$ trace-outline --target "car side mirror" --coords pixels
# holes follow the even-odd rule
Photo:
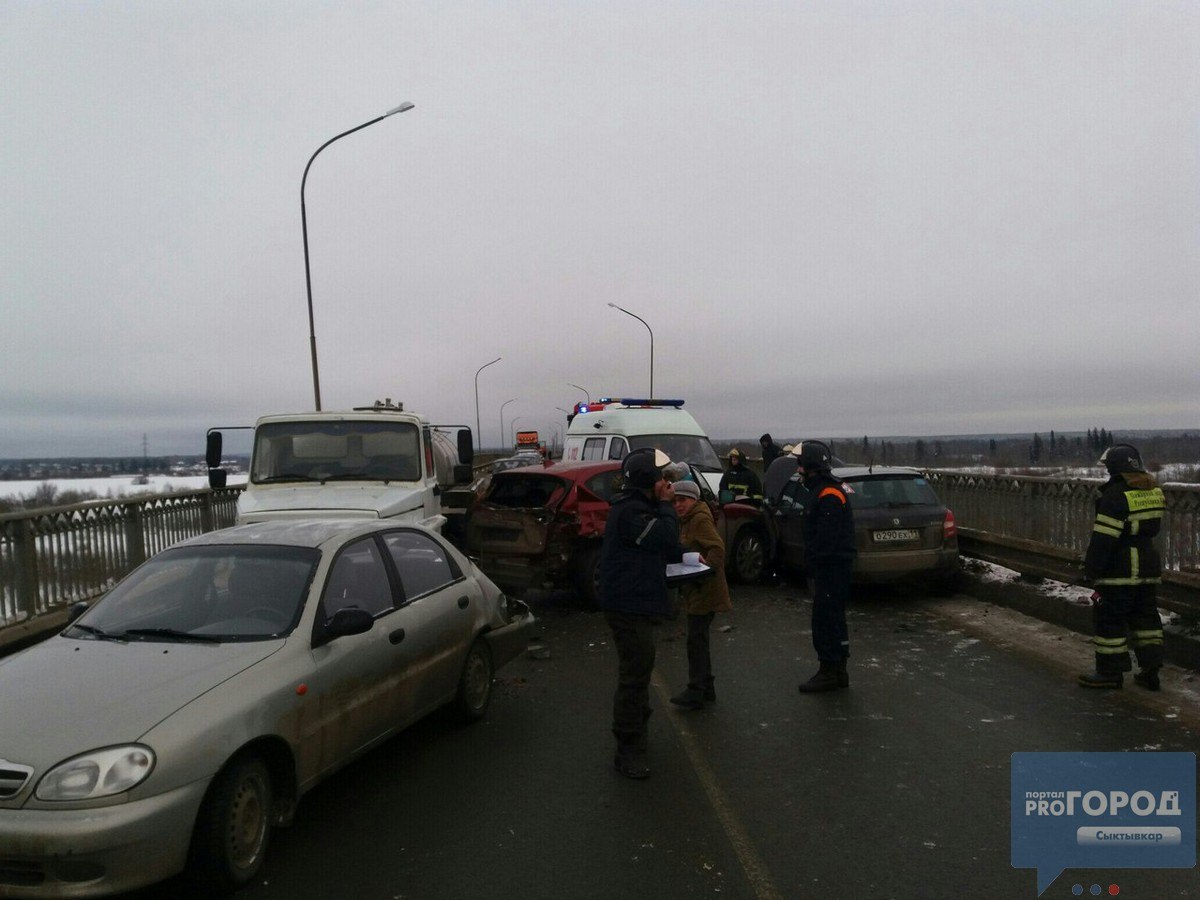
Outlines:
[[[206,463],[208,471],[208,479],[210,488],[215,489],[225,488],[227,483],[227,471],[220,467],[223,447],[223,436],[221,431],[213,429],[206,434]]]
[[[328,639],[364,633],[371,630],[374,624],[374,616],[367,610],[355,607],[346,607],[336,611],[323,628],[324,636]]]

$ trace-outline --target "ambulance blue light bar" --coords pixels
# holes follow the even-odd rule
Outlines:
[[[625,398],[600,398],[599,403],[619,403],[626,406],[667,407],[680,407],[684,404],[684,400],[680,399],[647,399]]]
[[[679,408],[683,406],[685,401],[681,399],[652,399],[630,398],[616,398],[602,397],[596,402],[579,402],[575,404],[574,409],[575,414],[585,414],[591,412],[599,412],[611,405],[617,405],[628,408],[635,407],[651,408],[662,407]]]

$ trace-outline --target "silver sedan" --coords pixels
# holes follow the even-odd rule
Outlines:
[[[187,540],[149,559],[58,635],[0,663],[0,897],[98,897],[156,882],[183,871],[207,893],[227,892],[252,879],[262,864],[271,828],[290,822],[301,796],[327,775],[433,710],[449,705],[466,722],[483,718],[492,696],[493,672],[524,650],[534,618],[438,534],[416,526],[329,520],[244,525]]]

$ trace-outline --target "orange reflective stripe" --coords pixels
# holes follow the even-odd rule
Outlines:
[[[826,487],[818,494],[818,501],[828,495],[836,496],[844,505],[846,502],[845,496],[839,489],[832,487]]]

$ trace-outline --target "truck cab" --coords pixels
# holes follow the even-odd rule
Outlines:
[[[463,516],[471,495],[462,487],[472,481],[473,442],[470,430],[464,426],[433,426],[425,417],[388,400],[342,412],[309,412],[262,416],[254,426],[252,457],[246,487],[237,500],[237,522],[244,523],[284,518],[338,517],[343,518],[389,518],[442,530],[450,516]],[[209,431],[207,452],[210,485],[223,486],[225,472],[220,468],[222,432]],[[458,432],[452,441],[449,431]]]

